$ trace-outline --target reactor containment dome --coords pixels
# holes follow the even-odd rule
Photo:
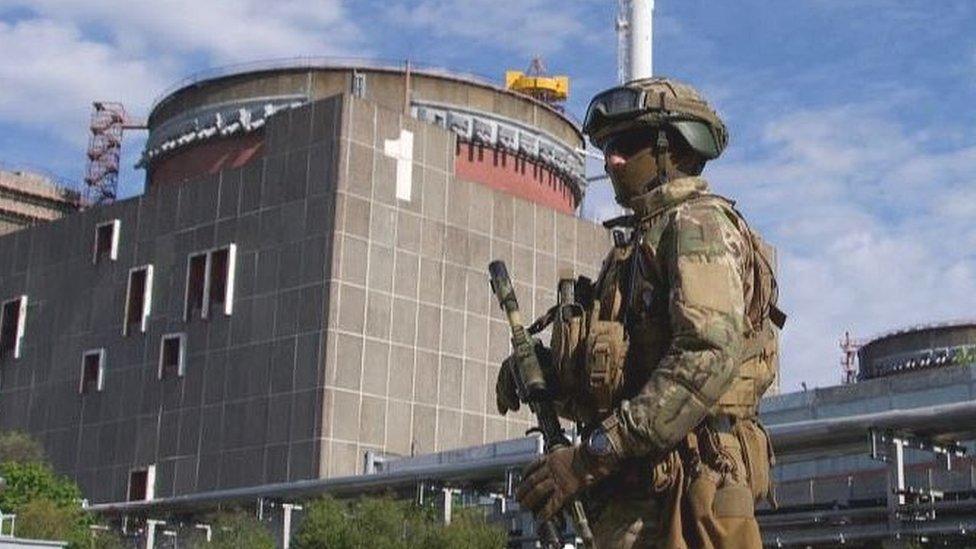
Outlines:
[[[308,103],[342,93],[362,97],[449,130],[457,135],[454,166],[457,177],[484,184],[568,214],[576,211],[585,193],[583,139],[577,124],[553,105],[474,77],[448,73],[442,70],[387,66],[359,61],[353,64],[330,60],[321,62],[269,63],[246,66],[190,78],[157,102],[148,119],[149,137],[139,166],[148,169],[147,188],[171,184],[230,167],[240,167],[262,157],[264,144],[259,132],[268,117]]]
[[[972,363],[976,358],[976,321],[957,321],[914,327],[895,331],[875,337],[860,347],[858,352],[859,370],[859,379],[863,380],[883,377],[926,369]]]

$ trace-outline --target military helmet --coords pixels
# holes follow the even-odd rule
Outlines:
[[[671,128],[679,133],[693,150],[707,160],[716,159],[727,145],[728,137],[726,126],[694,87],[675,80],[661,77],[653,77],[632,81],[597,94],[590,103],[583,124],[583,131],[595,145],[603,149],[609,137],[619,133],[640,128]]]

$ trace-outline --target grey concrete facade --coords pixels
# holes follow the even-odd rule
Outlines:
[[[890,410],[924,407],[976,400],[976,363],[911,372],[837,386],[777,395],[762,399],[761,416],[766,425],[856,415]],[[781,463],[773,469],[780,506],[843,503],[854,499],[883,498],[886,490],[886,465],[865,455],[839,455]],[[915,486],[929,486],[948,491],[976,490],[976,462],[969,458],[958,461],[950,472],[933,460],[931,453],[909,452],[906,457],[912,466],[908,472],[908,482]]]
[[[447,131],[361,99],[349,99],[346,112],[349,130],[341,136],[331,296],[325,395],[322,477],[361,472],[363,451],[371,449],[406,455],[474,445],[521,436],[530,424],[526,412],[514,419],[504,419],[495,412],[494,383],[500,362],[509,354],[509,333],[487,285],[487,262],[497,258],[507,261],[527,317],[543,313],[552,303],[559,268],[593,275],[610,244],[604,228],[480,185],[452,178],[455,136]],[[396,139],[405,130],[414,133],[413,177],[409,201],[395,196],[395,161],[383,153],[386,141]]]
[[[0,163],[0,236],[34,224],[53,220],[78,210],[83,205],[80,193],[58,185],[45,175],[23,171],[5,169]]]
[[[540,313],[552,301],[557,269],[563,267],[593,275],[609,243],[603,228],[453,177],[454,135],[363,99],[337,96],[274,115],[265,128],[266,155],[255,162],[179,185],[160,185],[146,195],[90,210],[0,238],[0,284],[0,302],[25,294],[29,300],[21,358],[4,357],[0,365],[0,429],[25,429],[40,439],[58,471],[75,477],[91,502],[125,500],[130,470],[155,465],[155,497],[360,472],[365,450],[403,454],[428,452],[519,436],[528,425],[526,415],[506,421],[494,412],[493,386],[498,364],[508,353],[508,331],[491,299],[484,272],[490,258],[507,259],[527,313]],[[236,246],[232,313],[183,319],[189,255],[231,244]],[[122,335],[129,270],[153,265],[152,301],[146,331]],[[414,135],[410,199],[397,198],[396,161],[384,154],[385,144],[406,129]],[[159,379],[160,340],[165,334],[186,334],[185,375]],[[91,262],[96,225],[119,219],[118,258]],[[84,352],[104,348],[102,390],[78,394]]]
[[[268,128],[269,156],[265,160],[203,180],[161,188],[151,194],[88,211],[0,238],[0,256],[16,258],[0,266],[0,296],[26,294],[29,300],[22,356],[1,364],[0,427],[24,429],[39,437],[58,471],[73,475],[91,501],[125,500],[129,470],[156,464],[156,496],[315,476],[317,469],[317,405],[321,372],[335,170],[334,151],[342,101],[334,98],[300,110],[310,130],[302,136],[283,133],[290,127],[286,116]],[[233,314],[183,321],[188,255],[231,243],[238,246]],[[153,264],[152,307],[146,332],[121,336],[129,269]],[[161,335],[185,332],[187,339],[185,376],[177,379],[158,379],[157,368]],[[81,356],[88,349],[105,349],[104,381],[102,391],[79,395]],[[117,259],[91,264],[95,226],[114,219],[121,221]]]

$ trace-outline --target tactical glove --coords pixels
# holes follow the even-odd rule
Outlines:
[[[505,415],[508,411],[517,412],[520,408],[520,401],[517,394],[515,381],[512,375],[515,358],[514,353],[504,360],[496,381],[496,403],[499,414]],[[552,365],[552,355],[550,350],[539,341],[535,340],[534,349],[541,366],[546,373],[547,381],[551,389],[556,387],[555,381],[551,379]]]
[[[592,456],[584,447],[566,447],[553,451],[528,466],[517,491],[517,498],[520,504],[531,510],[539,520],[545,521],[554,517],[571,498],[580,491],[608,475],[613,469]]]
[[[515,361],[514,356],[509,356],[503,363],[496,382],[496,403],[499,414],[505,415],[509,411],[517,412],[520,407],[520,402],[517,395],[515,382],[512,373],[512,363]]]

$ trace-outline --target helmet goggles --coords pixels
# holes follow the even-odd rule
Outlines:
[[[678,131],[694,150],[709,160],[719,156],[727,141],[725,126],[712,111],[701,101],[695,101],[669,96],[664,93],[650,93],[644,89],[625,85],[612,88],[598,94],[591,101],[584,119],[582,131],[589,136],[592,142],[606,152],[611,137],[619,131],[635,127],[650,128],[671,127]],[[637,146],[637,141],[632,141],[631,146]],[[645,144],[648,137],[644,134]],[[618,152],[627,152],[621,148]]]
[[[609,155],[616,155],[626,158],[630,158],[642,150],[653,146],[657,137],[657,129],[652,127],[640,127],[612,135],[605,140],[602,147],[604,154]]]
[[[623,119],[635,116],[645,110],[645,102],[646,92],[641,89],[637,89],[624,86],[619,86],[600,93],[592,99],[586,113],[582,129],[584,133],[589,134],[597,127],[610,120]]]

